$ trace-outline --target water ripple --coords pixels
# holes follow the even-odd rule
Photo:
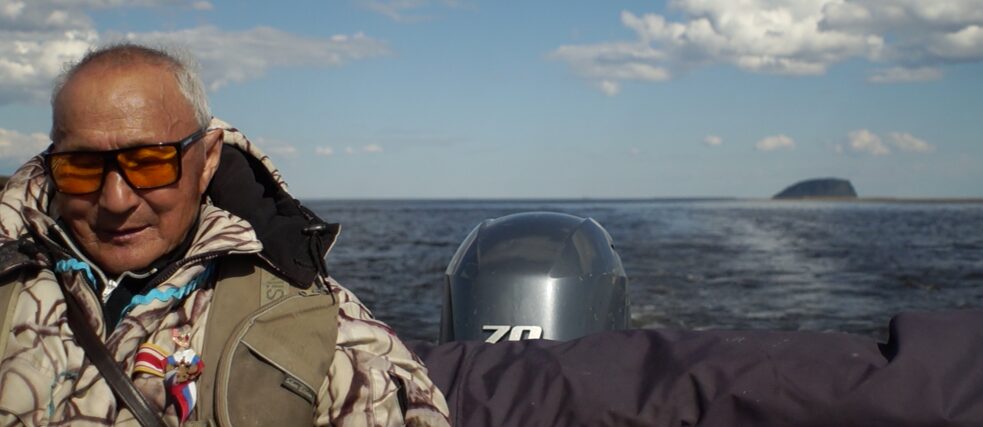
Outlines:
[[[311,201],[306,203],[326,220],[343,223],[343,231],[327,262],[333,275],[357,294],[377,316],[393,326],[404,338],[434,340],[438,332],[444,269],[462,239],[479,221],[517,212],[537,210],[557,211],[596,218],[611,233],[629,275],[633,325],[639,327],[802,329],[851,332],[883,338],[889,318],[900,311],[980,307],[983,301],[983,204],[838,203],[750,201]]]

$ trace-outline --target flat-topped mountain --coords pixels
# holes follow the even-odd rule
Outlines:
[[[788,187],[774,196],[773,199],[825,198],[857,198],[857,193],[849,180],[837,178],[817,178],[798,182]]]

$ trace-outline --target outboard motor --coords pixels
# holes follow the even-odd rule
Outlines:
[[[463,340],[483,340],[491,343],[508,340],[535,339],[568,340],[601,331],[627,329],[630,317],[626,289],[627,277],[607,231],[593,219],[552,212],[532,212],[515,214],[483,221],[463,241],[447,268],[441,325],[440,342]]]

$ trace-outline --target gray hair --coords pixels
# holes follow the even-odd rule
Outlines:
[[[198,63],[187,50],[171,46],[159,46],[151,47],[130,42],[124,42],[106,45],[89,51],[75,63],[67,63],[65,69],[57,78],[52,92],[51,103],[54,110],[57,99],[67,82],[81,69],[91,62],[110,61],[120,65],[138,62],[166,65],[173,72],[180,91],[193,109],[197,123],[202,128],[206,128],[211,120],[211,115],[205,90],[198,72]],[[51,139],[55,140],[55,131],[53,123]]]

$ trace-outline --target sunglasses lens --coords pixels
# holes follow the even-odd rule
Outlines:
[[[169,185],[177,181],[180,173],[180,160],[177,147],[172,145],[164,146],[142,147],[118,152],[117,161],[121,170],[125,173],[128,180],[135,188],[145,189]]]
[[[50,164],[53,180],[60,191],[69,194],[82,194],[94,192],[100,187],[103,174],[103,159],[101,155],[85,153],[69,153],[60,155],[56,154],[51,156]]]

